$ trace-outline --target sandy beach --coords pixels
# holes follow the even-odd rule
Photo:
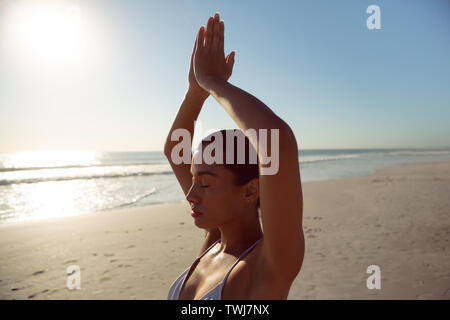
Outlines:
[[[306,238],[306,253],[303,267],[291,288],[289,299],[450,299],[450,160],[403,165],[379,169],[371,175],[326,181],[304,183],[304,230]],[[164,204],[40,221],[30,221],[0,225],[0,299],[166,299],[169,287],[176,277],[194,261],[204,236],[204,231],[196,228],[190,216],[188,202]],[[81,289],[71,290],[66,288],[67,277],[66,268],[77,264],[81,271]],[[381,273],[381,289],[367,289],[366,282],[368,276],[366,270],[369,265],[379,265]]]

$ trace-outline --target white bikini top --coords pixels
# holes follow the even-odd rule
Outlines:
[[[205,294],[200,300],[222,300],[222,290],[225,283],[230,273],[236,265],[249,251],[253,249],[256,245],[263,238],[259,238],[256,242],[243,252],[235,262],[227,273],[222,281],[214,288]],[[213,247],[221,240],[219,239],[214,243],[199,257],[195,260],[193,264],[182,273],[173,283],[170,288],[168,296],[168,300],[178,300],[179,298],[180,292],[186,279],[187,275],[194,264],[199,260]]]

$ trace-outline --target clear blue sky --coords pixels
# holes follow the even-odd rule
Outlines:
[[[186,91],[189,63],[196,32],[209,16],[218,11],[225,22],[225,53],[236,50],[236,62],[230,82],[258,97],[294,129],[300,149],[343,148],[449,147],[450,140],[450,2],[446,0],[424,1],[335,0],[285,1],[250,0],[216,1],[205,0],[137,1],[91,0],[87,1],[34,1],[36,9],[41,4],[58,12],[64,6],[76,9],[77,39],[59,19],[47,28],[39,25],[42,19],[25,22],[22,13],[28,2],[0,0],[0,152],[34,149],[70,149],[115,151],[162,150],[166,136]],[[236,127],[233,121],[211,96],[205,104],[200,116],[204,130]],[[373,3],[381,7],[381,30],[370,30],[366,27],[367,7]],[[57,38],[59,28],[65,39]]]

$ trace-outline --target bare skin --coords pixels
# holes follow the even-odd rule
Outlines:
[[[199,29],[191,60],[191,66],[189,74],[189,90],[171,129],[165,147],[165,153],[184,192],[192,208],[201,212],[194,220],[196,226],[206,230],[206,237],[200,249],[199,255],[218,239],[221,240],[196,263],[192,267],[180,292],[180,299],[200,299],[220,282],[241,253],[261,237],[264,238],[233,269],[223,288],[222,299],[286,299],[291,285],[301,268],[304,255],[304,238],[302,226],[303,201],[297,153],[297,143],[291,128],[262,102],[250,94],[234,86],[228,82],[233,70],[235,53],[224,56],[224,24],[216,12],[215,17],[210,17],[206,26]],[[193,134],[193,122],[198,116],[204,101],[209,95],[213,96],[231,117],[243,132],[250,128],[257,129],[279,129],[279,172],[274,175],[260,175],[259,179],[254,179],[243,186],[235,186],[232,180],[233,173],[219,164],[189,164],[175,165],[170,161],[170,150],[177,142],[170,142],[171,132],[177,128],[187,128]],[[260,202],[263,232],[257,215],[257,202],[259,196]],[[205,170],[213,174],[202,174]]]

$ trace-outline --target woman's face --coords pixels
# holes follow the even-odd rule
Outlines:
[[[200,212],[201,214],[193,218],[196,226],[205,229],[212,229],[236,219],[243,208],[243,192],[242,187],[235,185],[233,181],[234,176],[232,172],[224,166],[219,164],[196,164],[192,161],[191,169],[192,177],[192,184],[186,198],[190,204],[192,209]]]

